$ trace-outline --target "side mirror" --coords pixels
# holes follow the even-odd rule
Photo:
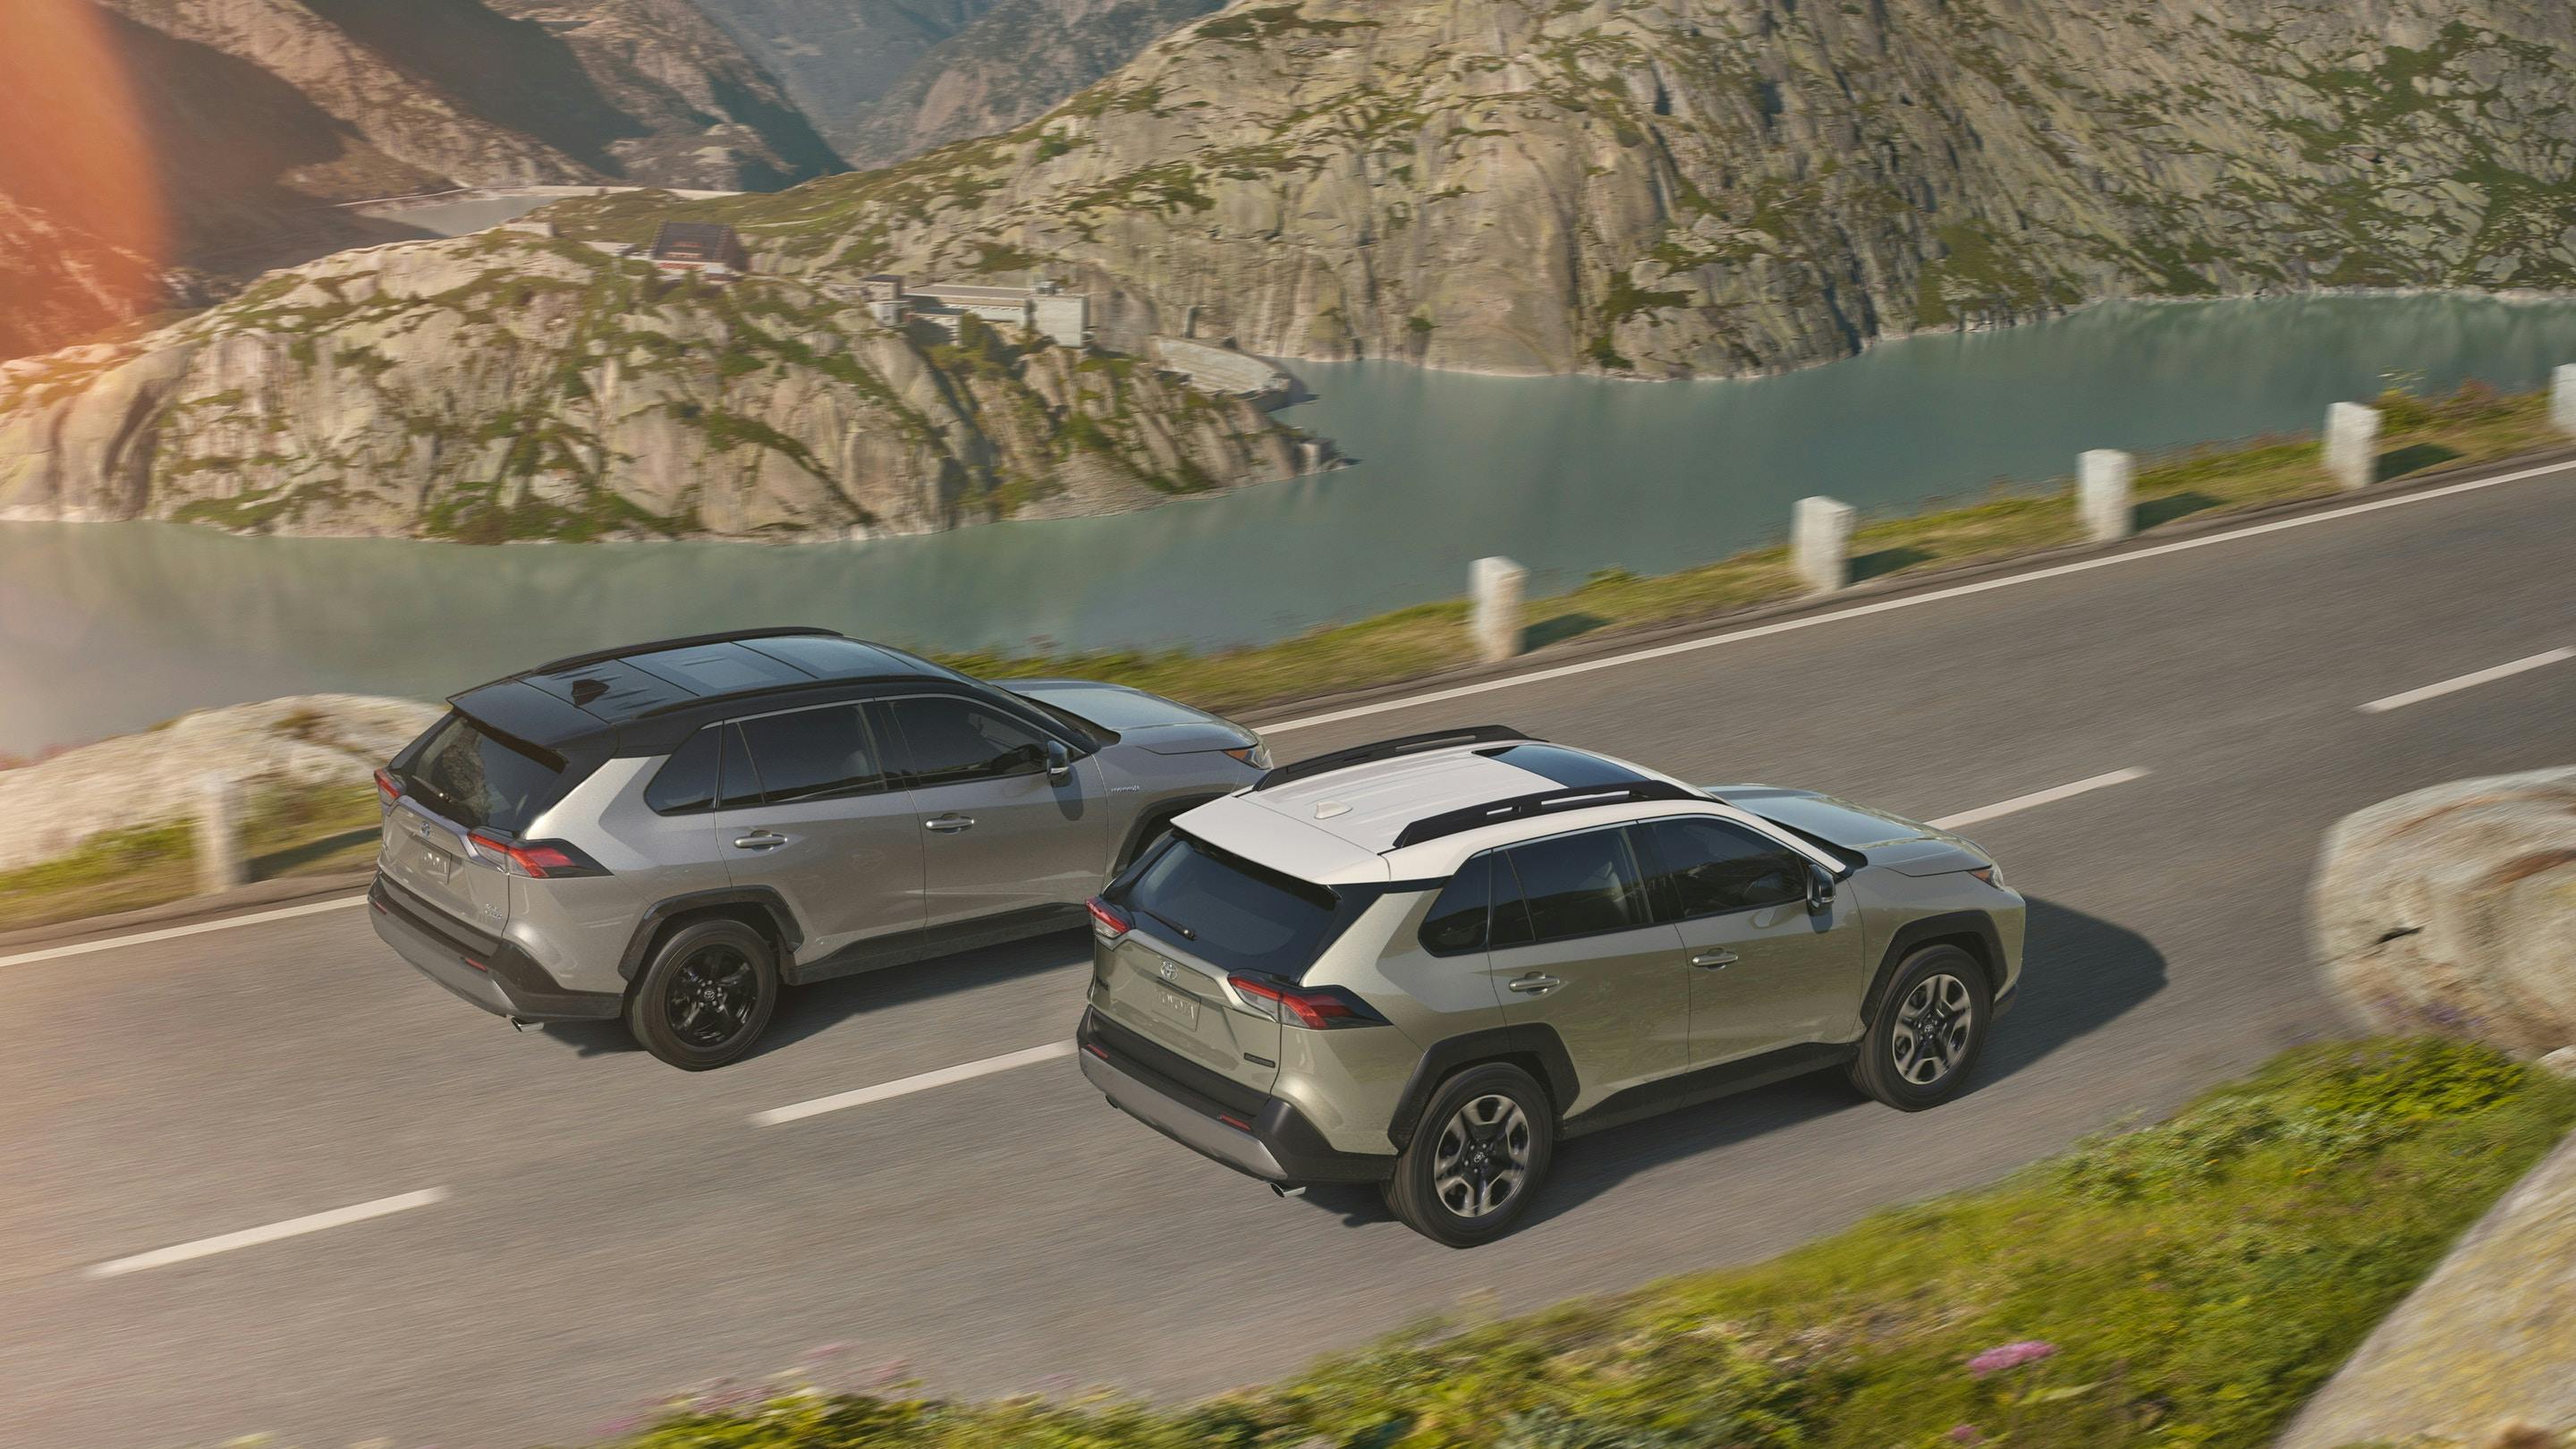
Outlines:
[[[1830,912],[1835,899],[1837,886],[1833,876],[1820,867],[1811,866],[1809,885],[1806,902],[1808,911],[1816,916]]]
[[[1071,780],[1073,775],[1071,755],[1067,747],[1060,741],[1048,740],[1045,746],[1045,757],[1048,777],[1052,782],[1063,783]]]

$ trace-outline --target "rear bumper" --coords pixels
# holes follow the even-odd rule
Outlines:
[[[1252,1177],[1281,1185],[1381,1181],[1392,1175],[1394,1156],[1351,1154],[1334,1149],[1289,1101],[1271,1096],[1237,1104],[1217,1101],[1162,1068],[1122,1029],[1087,1008],[1076,1034],[1082,1072],[1115,1107],[1191,1150]]]
[[[566,991],[521,949],[506,940],[473,933],[378,874],[368,894],[375,933],[400,956],[427,977],[467,1001],[493,1014],[525,1022],[544,1022],[612,1019],[621,1013],[624,999],[619,994]]]

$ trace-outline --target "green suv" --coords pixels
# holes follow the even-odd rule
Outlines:
[[[1752,786],[1693,787],[1641,767],[1490,726],[1381,742],[1268,771],[1257,784],[1191,810],[1091,903],[1096,961],[1078,1037],[1082,1069],[1112,1104],[1193,1150],[1291,1193],[1317,1182],[1380,1182],[1396,1216],[1438,1242],[1467,1247],[1507,1233],[1528,1209],[1559,1139],[1814,1071],[1839,1067],[1868,1095],[1904,1111],[1933,1107],[1960,1093],[2018,984],[2026,908],[1987,855],[1956,835],[1811,792]]]

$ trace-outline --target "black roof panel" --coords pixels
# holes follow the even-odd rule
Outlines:
[[[837,636],[782,636],[765,638],[738,646],[801,671],[803,676],[820,679],[864,678],[928,672],[909,656],[859,641]]]

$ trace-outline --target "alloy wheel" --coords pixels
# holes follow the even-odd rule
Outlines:
[[[1966,984],[1953,974],[1936,973],[1919,982],[1901,1004],[1891,1036],[1890,1051],[1897,1076],[1914,1087],[1928,1087],[1946,1079],[1965,1057],[1974,1021],[1974,1001]]]
[[[691,955],[672,975],[665,999],[673,1034],[688,1047],[707,1051],[728,1045],[746,1029],[758,1001],[759,981],[749,956],[733,946],[719,943],[706,946]]]
[[[1444,1125],[1431,1162],[1433,1192],[1444,1208],[1456,1217],[1471,1220],[1492,1216],[1518,1195],[1527,1179],[1532,1141],[1530,1122],[1518,1101],[1497,1092],[1470,1098]]]

